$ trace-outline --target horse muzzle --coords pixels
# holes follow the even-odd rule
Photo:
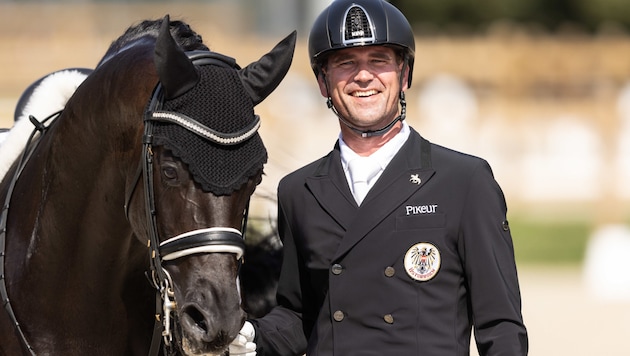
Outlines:
[[[240,308],[240,293],[228,296],[218,292],[221,288],[217,288],[215,284],[220,282],[207,276],[193,282],[174,281],[180,286],[173,285],[169,272],[165,272],[169,282],[173,287],[173,295],[165,295],[164,299],[170,298],[175,307],[169,310],[164,310],[165,317],[173,312],[176,316],[174,325],[165,325],[166,334],[170,333],[170,326],[174,326],[174,337],[180,341],[181,352],[189,356],[197,356],[201,355],[212,356],[224,355],[227,348],[245,317],[245,313]],[[240,231],[236,229],[223,227],[213,227],[186,232],[160,243],[158,252],[162,261],[177,263],[191,263],[186,261],[176,262],[176,260],[183,260],[187,257],[205,259],[204,255],[210,255],[215,253],[234,254],[238,261],[242,259],[245,249],[245,244]]]

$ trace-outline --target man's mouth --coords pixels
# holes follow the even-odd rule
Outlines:
[[[366,97],[370,96],[375,95],[378,93],[376,90],[370,90],[366,91],[354,91],[352,94],[352,96],[357,97]]]

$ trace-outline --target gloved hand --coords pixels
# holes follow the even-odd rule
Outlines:
[[[255,331],[253,326],[250,322],[246,321],[245,322],[237,337],[235,338],[229,346],[229,355],[256,356],[256,345],[253,341],[255,336]]]

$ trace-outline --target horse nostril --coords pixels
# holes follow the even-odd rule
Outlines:
[[[204,316],[196,307],[192,306],[187,306],[184,311],[184,314],[188,315],[193,324],[200,328],[203,332],[204,334],[208,332],[208,326]]]

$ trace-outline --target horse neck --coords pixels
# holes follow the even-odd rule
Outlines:
[[[127,182],[136,170],[140,157],[142,129],[142,112],[147,99],[143,97],[130,105],[122,106],[123,98],[105,98],[99,103],[85,99],[91,97],[79,92],[69,101],[64,112],[44,136],[36,154],[22,175],[24,183],[16,187],[23,192],[28,191],[34,192],[33,200],[39,206],[31,212],[22,212],[30,218],[21,222],[21,236],[28,236],[30,240],[25,246],[35,247],[39,253],[32,256],[33,263],[50,266],[66,264],[81,266],[94,266],[94,270],[84,274],[77,269],[75,280],[95,278],[94,274],[103,273],[111,269],[117,256],[144,255],[145,250],[138,247],[139,243],[133,238],[131,228],[125,216],[124,209]],[[125,268],[137,268],[141,267],[129,265]],[[139,256],[129,260],[141,260]],[[126,95],[118,91],[117,95]]]

